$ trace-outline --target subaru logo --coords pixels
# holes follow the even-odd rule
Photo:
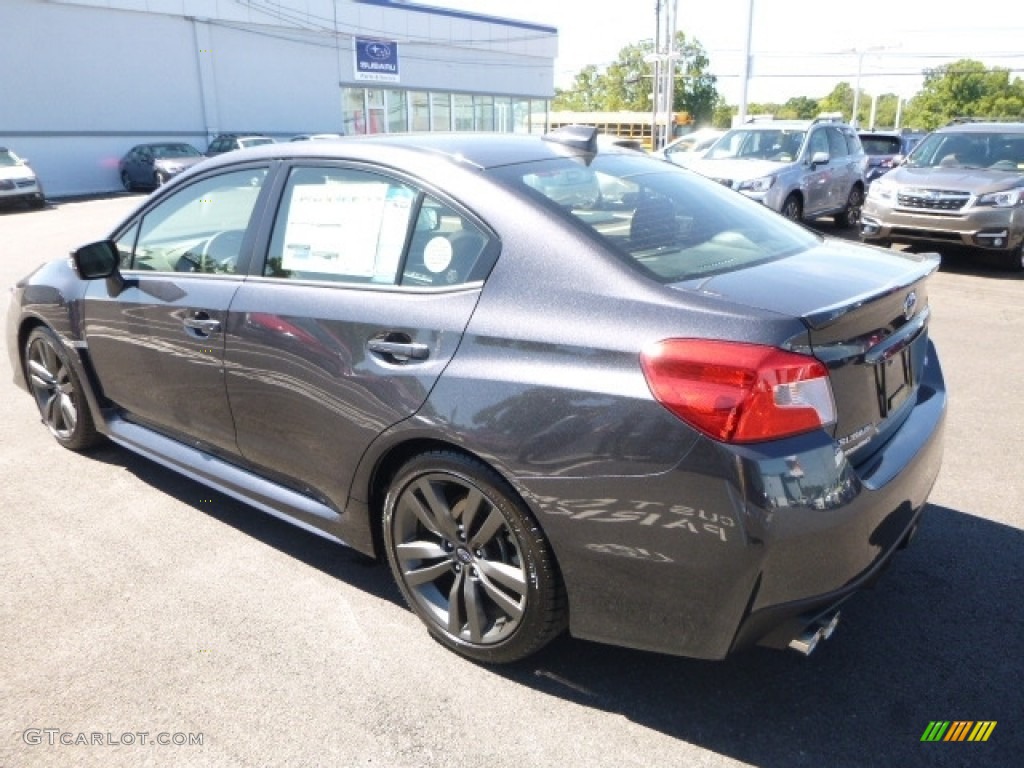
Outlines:
[[[906,296],[903,305],[903,313],[906,320],[909,320],[914,314],[917,302],[916,292],[912,291]]]
[[[372,43],[366,46],[367,54],[372,58],[378,60],[388,60],[391,56],[391,47],[383,43]]]

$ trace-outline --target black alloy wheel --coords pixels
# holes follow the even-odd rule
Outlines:
[[[431,634],[447,647],[477,662],[506,663],[522,659],[540,649],[564,629],[566,622],[565,593],[552,552],[541,530],[517,495],[497,473],[479,461],[455,452],[425,452],[402,467],[391,483],[385,503],[383,520],[385,548],[394,576],[409,606],[426,624]]]
[[[846,207],[843,212],[837,215],[834,220],[838,226],[849,229],[859,226],[860,222],[864,196],[860,186],[855,186],[850,190]]]
[[[798,222],[802,220],[802,204],[800,198],[795,193],[789,195],[785,201],[780,212],[785,218]]]
[[[100,437],[96,430],[79,381],[59,340],[53,331],[45,327],[38,327],[31,332],[25,344],[23,359],[29,387],[37,404],[43,422],[60,444],[72,450],[82,450],[96,443]]]

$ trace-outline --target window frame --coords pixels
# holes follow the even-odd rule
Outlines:
[[[131,237],[131,250],[132,266],[119,265],[119,271],[136,276],[155,276],[201,277],[211,279],[243,279],[251,272],[252,262],[256,260],[256,247],[260,222],[265,218],[265,209],[270,198],[272,185],[276,176],[274,164],[261,161],[221,167],[195,177],[184,184],[160,188],[149,201],[110,235],[110,241],[116,244],[134,229],[134,233]],[[135,255],[143,229],[143,222],[151,213],[174,197],[199,184],[214,178],[238,172],[242,172],[265,171],[266,175],[250,212],[240,248],[239,258],[234,273],[190,272],[140,269],[134,266]]]
[[[248,267],[248,279],[293,285],[328,286],[343,290],[354,290],[419,293],[424,292],[447,292],[479,289],[494,267],[502,250],[501,240],[497,232],[468,207],[434,185],[414,175],[366,161],[337,159],[290,158],[278,161],[273,178],[263,186],[267,193],[266,206],[258,226],[251,260]],[[264,275],[264,269],[269,258],[274,228],[286,199],[285,193],[292,171],[299,168],[317,168],[366,172],[411,187],[417,192],[415,208],[411,215],[396,276],[397,282],[353,282],[272,276]],[[427,286],[402,284],[401,279],[407,265],[409,250],[424,196],[429,196],[472,224],[485,237],[486,243],[469,273],[463,281],[453,284]]]

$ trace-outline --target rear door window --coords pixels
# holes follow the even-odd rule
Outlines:
[[[490,240],[483,230],[455,209],[405,181],[361,169],[330,167],[297,167],[292,169],[278,210],[263,273],[265,277],[360,284],[447,287],[463,284],[477,278],[475,269]]]

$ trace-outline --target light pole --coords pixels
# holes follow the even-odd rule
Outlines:
[[[877,45],[864,48],[856,48],[845,51],[857,54],[857,65],[852,114],[851,119],[851,125],[855,128],[859,128],[859,120],[860,88],[864,56],[870,52],[877,52],[891,49],[898,46]]]

